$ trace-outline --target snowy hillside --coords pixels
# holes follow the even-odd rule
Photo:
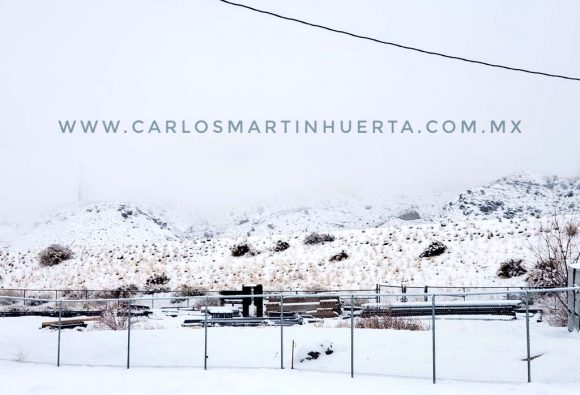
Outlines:
[[[304,233],[294,233],[281,237],[222,238],[141,243],[132,245],[97,247],[74,247],[75,258],[52,267],[38,267],[37,250],[18,252],[0,252],[2,287],[114,288],[123,285],[134,284],[142,288],[148,277],[155,273],[166,273],[170,279],[169,287],[175,288],[183,284],[215,289],[238,288],[245,283],[262,283],[267,289],[286,288],[301,289],[310,288],[331,289],[344,288],[369,289],[379,282],[420,285],[523,285],[524,277],[505,280],[498,279],[496,273],[501,261],[511,258],[527,258],[527,240],[537,232],[540,221],[534,218],[513,220],[492,220],[437,223],[418,225],[390,226],[374,229],[332,232],[336,240],[316,245],[304,245]],[[442,241],[448,249],[443,255],[430,258],[419,258],[420,253],[433,241]],[[246,242],[255,253],[240,257],[232,257],[231,247]],[[273,248],[277,240],[289,242],[289,249],[276,253]],[[343,251],[349,256],[344,260],[330,260]]]
[[[0,252],[0,287],[112,288],[133,283],[141,288],[153,273],[167,273],[172,288],[186,284],[215,289],[237,288],[244,283],[262,283],[268,288],[372,288],[377,283],[425,285],[473,285],[524,284],[523,277],[501,281],[496,274],[500,262],[509,258],[526,259],[528,241],[535,236],[543,218],[557,207],[565,213],[573,213],[580,205],[580,180],[516,175],[498,180],[488,185],[469,189],[450,202],[442,202],[443,198],[386,201],[363,199],[322,202],[316,206],[295,208],[264,208],[242,213],[233,213],[224,220],[192,223],[188,228],[178,228],[162,214],[154,214],[135,205],[107,203],[91,204],[61,212],[44,221],[18,228],[5,225]],[[38,251],[52,243],[60,243],[71,247],[76,257],[55,267],[40,268],[37,261]],[[304,245],[303,240],[311,231],[328,232],[335,236],[335,241],[316,245]],[[418,258],[422,251],[433,241],[441,241],[448,249],[443,255],[431,258]],[[245,242],[256,254],[233,258],[230,247]],[[289,249],[276,253],[272,248],[279,240],[289,243]],[[329,260],[343,251],[346,259]]]
[[[147,241],[170,240],[176,240],[180,238],[180,231],[168,223],[163,216],[130,204],[114,203],[109,202],[88,204],[74,207],[61,211],[41,221],[17,226],[12,226],[8,224],[0,225],[0,239],[3,243],[4,247],[12,250],[33,249],[41,248],[53,243],[58,243],[73,246],[88,246],[116,244],[121,245]]]
[[[274,235],[296,232],[304,232],[376,228],[389,224],[402,224],[408,221],[423,222],[429,222],[438,217],[443,206],[452,195],[435,194],[425,197],[351,196],[347,198],[336,198],[308,205],[294,206],[289,205],[281,206],[262,207],[255,210],[247,210],[242,213],[236,213],[225,221],[214,223],[211,234],[229,237]]]
[[[509,219],[518,217],[535,216],[552,213],[556,210],[563,212],[574,212],[580,208],[580,178],[561,179],[555,176],[546,177],[527,174],[523,173],[497,180],[487,185],[468,189],[447,205],[444,210],[443,216],[457,218],[465,217],[486,218],[502,218]]]
[[[557,209],[565,213],[575,212],[580,206],[580,179],[563,179],[525,174],[519,174],[497,180],[487,185],[472,187],[457,195],[449,194],[433,194],[426,196],[400,197],[368,196],[363,195],[343,197],[330,196],[324,201],[301,205],[275,204],[269,206],[230,212],[219,217],[199,217],[191,220],[183,214],[170,216],[162,212],[155,212],[140,205],[119,203],[94,203],[71,207],[41,221],[17,226],[0,223],[0,247],[15,250],[37,249],[55,242],[76,246],[102,246],[157,241],[227,237],[272,236],[300,232],[315,232],[379,228],[385,226],[413,223],[435,223],[452,219],[456,221],[501,218],[505,219],[534,217],[552,212]]]

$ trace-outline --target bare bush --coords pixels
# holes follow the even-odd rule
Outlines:
[[[106,303],[102,311],[100,316],[99,323],[103,326],[112,330],[123,330],[127,329],[128,325],[128,315],[127,308],[119,303],[115,302],[113,303]]]
[[[73,258],[74,256],[73,252],[67,247],[60,245],[56,244],[52,244],[40,252],[38,256],[39,264],[42,266],[53,266],[58,264],[62,262]]]
[[[523,265],[523,259],[510,259],[501,263],[497,273],[497,276],[501,278],[511,278],[520,276],[528,272]]]
[[[429,326],[420,321],[401,317],[396,317],[388,315],[383,316],[375,316],[362,318],[356,318],[354,321],[355,328],[364,329],[389,329],[398,330],[421,331],[429,330]],[[338,327],[350,327],[350,321],[341,321]]]
[[[530,286],[548,288],[566,287],[568,283],[568,266],[578,264],[580,260],[580,243],[578,231],[578,220],[573,217],[565,217],[556,213],[549,221],[541,226],[537,239],[536,244],[530,244],[529,248],[534,258],[534,267],[528,272],[527,281]],[[562,318],[568,314],[568,305],[566,295],[561,293],[553,293],[538,300],[547,307],[547,315],[552,315],[552,319],[547,316],[548,322],[566,324]]]
[[[527,279],[528,283],[532,286],[541,287],[563,287],[567,286],[568,265],[577,264],[580,260],[580,241],[578,235],[578,222],[573,218],[567,220],[562,216],[554,215],[549,222],[545,224],[540,228],[536,245],[530,245],[530,250],[534,256],[535,262],[534,268],[529,273]]]
[[[362,318],[358,318],[355,322],[355,327],[365,329],[390,329],[399,330],[420,331],[429,330],[428,326],[420,321],[406,318],[389,316],[372,316],[374,317]]]
[[[567,305],[565,306],[562,305],[561,294],[554,292],[556,293],[549,293],[538,295],[536,299],[542,306],[543,315],[550,326],[563,327],[567,326],[568,322],[568,310]]]

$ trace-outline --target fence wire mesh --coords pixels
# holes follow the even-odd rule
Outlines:
[[[132,295],[131,299],[87,299],[85,295],[69,293],[68,300],[51,298],[47,293],[37,295],[31,291],[25,299],[11,294],[0,296],[0,359],[44,364],[131,367],[252,368],[276,368],[420,378],[488,382],[561,382],[580,381],[580,335],[567,329],[570,300],[577,300],[579,288],[543,291],[532,290],[437,294],[421,292],[376,293],[306,293],[249,295],[156,296],[144,294]]]

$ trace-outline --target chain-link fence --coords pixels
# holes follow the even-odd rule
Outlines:
[[[385,294],[402,294],[402,299],[412,297],[409,295],[415,295],[415,298],[421,298],[425,299],[429,294],[436,294],[440,295],[440,299],[457,300],[461,297],[463,300],[486,299],[503,299],[518,298],[518,293],[538,289],[538,287],[518,286],[435,286],[427,285],[423,286],[409,285],[376,284],[375,293],[382,295]],[[446,294],[461,295],[448,297]]]
[[[570,300],[578,296],[579,288],[459,293],[286,293],[251,295],[208,295],[154,298],[150,295],[113,299],[87,299],[81,296],[75,300],[12,296],[0,296],[0,312],[7,313],[0,321],[0,359],[47,364],[132,367],[263,368],[278,368],[406,377],[492,382],[555,382],[580,381],[580,335],[564,327],[574,310],[568,308]]]

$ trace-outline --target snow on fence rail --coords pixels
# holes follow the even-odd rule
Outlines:
[[[165,315],[158,308],[147,321],[136,317],[139,304],[151,297],[77,300],[46,299],[0,296],[0,301],[43,300],[59,313],[57,321],[40,330],[43,319],[38,317],[0,318],[0,359],[12,359],[30,362],[75,365],[154,366],[221,367],[293,368],[303,370],[345,372],[353,376],[360,373],[429,378],[435,383],[437,379],[515,382],[531,380],[545,382],[580,381],[580,339],[578,334],[550,326],[543,319],[551,313],[536,307],[551,308],[544,300],[552,295],[563,297],[580,293],[580,287],[544,290],[508,291],[427,293],[428,302],[407,302],[406,308],[431,309],[431,314],[412,317],[395,317],[389,309],[406,307],[401,297],[425,297],[424,293],[379,294],[380,304],[376,304],[377,293],[275,293],[267,295],[278,302],[274,315],[252,320],[249,327],[229,326],[230,318],[213,318],[211,304],[221,295],[183,296],[193,308],[172,311]],[[103,308],[117,303],[119,318],[126,318],[126,328],[114,331],[73,331],[64,329],[68,323],[63,317],[63,310],[80,302]],[[340,314],[334,319],[316,319],[292,310],[312,304],[300,300],[329,300],[335,297],[340,303]],[[514,316],[483,315],[474,320],[442,313],[441,309],[468,308],[476,315],[478,307],[514,308]],[[385,314],[363,318],[365,306],[386,306]],[[513,301],[503,301],[492,298],[507,293]],[[241,299],[256,297],[244,294],[227,296]],[[464,299],[473,296],[484,298],[470,303]],[[186,320],[199,325],[181,326]],[[176,297],[155,298],[170,301]],[[372,329],[382,327],[405,329]]]

